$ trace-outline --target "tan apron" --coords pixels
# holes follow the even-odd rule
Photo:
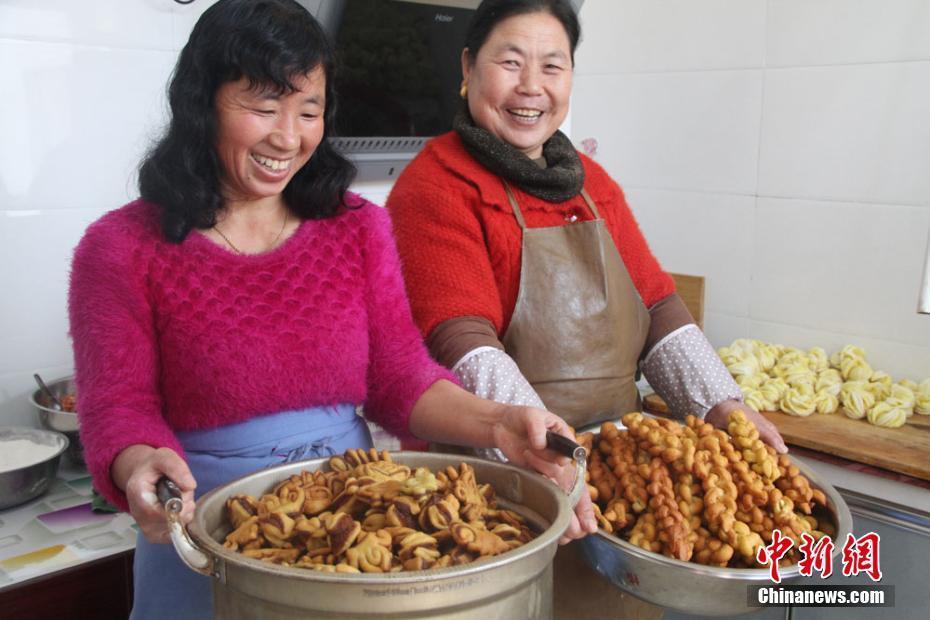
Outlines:
[[[648,333],[650,318],[595,204],[584,189],[581,194],[596,219],[554,227],[528,228],[510,186],[504,182],[510,204],[522,231],[522,254],[520,286],[512,318],[503,338],[504,347],[547,406],[577,428],[642,409],[635,379],[638,361]],[[651,620],[662,618],[663,610],[633,597],[612,586],[585,562],[578,542],[558,548],[554,563],[554,620],[600,619]]]
[[[503,345],[547,407],[576,428],[621,416],[631,411],[641,411],[641,402],[635,383],[638,360],[648,334],[650,318],[613,241],[593,201],[583,188],[581,194],[596,219],[554,227],[528,228],[510,186],[504,182],[510,204],[522,232],[522,255],[519,291],[511,320],[503,338]]]

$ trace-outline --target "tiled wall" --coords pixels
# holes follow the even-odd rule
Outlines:
[[[930,1],[913,0],[587,0],[581,11],[583,41],[578,53],[573,108],[573,139],[597,138],[598,159],[620,183],[654,251],[668,270],[707,276],[706,325],[709,337],[718,347],[740,336],[805,347],[819,345],[832,350],[850,342],[864,345],[874,366],[896,377],[930,378],[930,316],[916,314],[917,297],[930,223]]]
[[[579,51],[572,120],[572,138],[597,137],[600,160],[623,185],[656,253],[668,269],[708,276],[707,326],[715,345],[747,335],[799,345],[832,347],[855,341],[869,349],[876,366],[899,375],[930,376],[930,318],[913,313],[930,212],[930,1],[912,0],[586,0],[581,15],[586,35]],[[171,0],[1,0],[0,5],[0,74],[4,110],[0,121],[0,424],[35,424],[26,400],[35,370],[50,378],[72,372],[65,308],[68,266],[72,249],[89,221],[135,197],[134,166],[164,120],[164,85],[190,27],[212,0],[182,6]],[[374,200],[384,200],[388,186],[370,182],[360,188]]]

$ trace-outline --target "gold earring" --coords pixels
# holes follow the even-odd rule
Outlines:
[[[467,84],[463,81],[459,92],[460,98],[465,99],[467,98]]]

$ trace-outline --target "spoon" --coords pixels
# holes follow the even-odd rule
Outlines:
[[[41,378],[38,373],[34,373],[34,378],[39,387],[50,400],[56,409],[63,410],[64,408],[61,402],[53,393],[50,389]]]

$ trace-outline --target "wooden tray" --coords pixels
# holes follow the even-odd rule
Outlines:
[[[864,420],[853,420],[840,413],[827,415],[815,414],[805,418],[793,416],[780,412],[761,412],[765,417],[775,424],[786,443],[920,478],[930,481],[930,416],[913,415],[904,426],[896,429],[881,428],[870,424]],[[645,411],[662,414],[668,413],[668,407],[657,394],[650,394],[643,399]]]

